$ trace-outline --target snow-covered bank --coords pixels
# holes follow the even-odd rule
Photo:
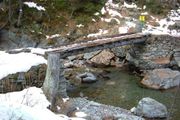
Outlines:
[[[130,111],[117,107],[110,106],[102,104],[92,101],[90,101],[84,98],[73,98],[68,101],[72,103],[72,105],[79,107],[78,108],[80,109],[78,111],[74,111],[74,115],[71,115],[74,117],[69,117],[65,115],[61,114],[56,114],[52,112],[48,109],[47,108],[50,104],[43,93],[42,88],[31,87],[29,88],[23,90],[23,91],[7,93],[8,94],[0,94],[0,120],[17,120],[21,119],[26,120],[85,120],[85,118],[100,120],[108,115],[116,117],[120,119],[133,120],[145,120],[142,118],[134,115],[130,113]]]
[[[50,104],[48,100],[46,98],[41,88],[32,87],[30,88],[24,89],[23,91],[17,92],[13,92],[5,94],[0,94],[0,120],[17,120],[21,119],[26,120],[76,120],[85,120],[82,118],[77,118],[79,117],[74,118],[70,118],[62,114],[60,114],[56,115],[56,114],[52,112],[48,109],[47,108]]]
[[[0,79],[1,79],[5,77],[10,74],[13,74],[19,72],[27,72],[32,66],[36,66],[40,64],[46,64],[47,62],[45,58],[32,53],[25,53],[11,54],[7,53],[4,51],[0,51]],[[40,49],[36,50],[34,48],[34,53],[40,52]]]

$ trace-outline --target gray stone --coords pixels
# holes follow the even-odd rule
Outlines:
[[[180,51],[175,51],[174,56],[175,61],[177,64],[179,68],[180,66]]]
[[[76,59],[78,57],[76,56],[68,56],[68,60],[72,61]]]
[[[133,115],[130,111],[123,109],[119,107],[116,107],[102,104],[92,101],[90,101],[84,98],[73,98],[72,100],[71,98],[69,102],[71,102],[73,106],[78,107],[79,109],[79,111],[81,111],[87,114],[88,120],[101,120],[106,117],[111,116],[116,119],[121,120],[144,120],[143,118]]]
[[[111,49],[112,51],[115,55],[115,56],[120,57],[125,57],[126,55],[126,51],[124,47],[118,47]]]
[[[99,54],[95,56],[91,59],[90,60],[94,65],[105,66],[111,65],[110,64],[113,57],[114,59],[115,55],[113,53],[108,50],[103,50],[103,51],[99,53]]]
[[[86,83],[90,83],[98,81],[97,80],[97,78],[91,73],[85,72],[85,73],[77,75],[76,78],[80,80],[82,81],[80,82]]]
[[[90,59],[99,53],[101,51],[94,51],[96,52],[85,53],[83,57],[85,60],[89,60]]]
[[[138,104],[137,107],[132,108],[131,111],[133,113],[139,116],[143,116],[149,118],[166,118],[168,113],[167,110],[166,106],[165,106],[161,103],[160,103],[153,99],[148,97],[141,99]]]
[[[166,89],[180,85],[180,72],[178,71],[174,71],[168,68],[164,69],[156,69],[152,71],[148,71],[148,72],[145,76],[141,82],[144,86],[145,85],[150,88],[157,89]]]

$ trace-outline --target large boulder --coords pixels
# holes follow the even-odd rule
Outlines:
[[[165,106],[161,103],[160,103],[153,99],[148,97],[141,99],[138,104],[137,107],[133,107],[131,110],[131,112],[132,112],[137,115],[139,116],[143,116],[149,118],[166,118],[168,113],[167,110],[166,106]]]
[[[157,89],[166,89],[180,85],[180,72],[178,71],[174,71],[168,68],[164,69],[155,69],[152,71],[148,71],[145,76],[141,82],[144,85],[150,88]]]
[[[79,111],[84,112],[86,115],[87,120],[113,120],[111,119],[120,120],[145,120],[142,118],[134,115],[128,110],[126,110],[119,107],[116,107],[108,105],[101,104],[93,101],[90,101],[84,98],[73,98],[68,101],[70,104],[71,102],[71,107],[74,106],[75,108],[79,108]],[[76,112],[75,110],[74,112]]]
[[[91,59],[90,60],[93,64],[98,65],[107,66],[105,65],[110,65],[112,58],[116,57],[115,56],[113,53],[107,50],[103,50],[102,52],[95,56]]]

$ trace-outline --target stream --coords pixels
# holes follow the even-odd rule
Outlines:
[[[119,107],[130,110],[132,107],[137,106],[138,101],[144,97],[150,97],[162,103],[167,107],[170,112],[172,119],[170,120],[179,120],[180,118],[180,89],[176,88],[174,88],[167,90],[154,90],[142,87],[138,82],[142,79],[141,78],[134,74],[130,73],[127,71],[120,69],[122,68],[118,68],[112,67],[114,68],[104,68],[102,69],[108,71],[106,74],[107,77],[108,75],[108,79],[106,79],[100,78],[96,83],[88,84],[84,84],[78,85],[76,89],[70,92],[69,95],[72,97],[78,97],[81,95],[80,94],[86,97],[90,100],[109,105],[111,105]]]

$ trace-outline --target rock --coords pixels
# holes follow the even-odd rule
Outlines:
[[[85,60],[89,60],[90,59],[99,53],[101,52],[99,51],[94,51],[96,52],[85,53],[83,57]]]
[[[113,53],[107,50],[103,50],[102,52],[92,58],[90,61],[96,65],[100,65],[105,66],[110,65],[111,60],[114,56],[115,57]]]
[[[70,68],[74,67],[74,63],[72,61],[68,61],[68,60],[64,62],[64,67],[66,68]]]
[[[180,66],[180,50],[176,51],[175,50],[174,57],[175,61],[177,64],[179,68]]]
[[[69,61],[72,61],[76,59],[78,57],[76,56],[69,56],[67,57]]]
[[[97,81],[96,77],[91,73],[85,72],[85,73],[77,75],[76,78],[80,80],[81,80],[82,83],[92,83]]]
[[[157,89],[166,89],[180,85],[180,72],[178,71],[174,71],[168,68],[166,69],[155,69],[152,71],[148,71],[148,72],[145,76],[141,82],[144,85],[150,88]]]
[[[169,56],[165,57],[158,57],[154,59],[151,60],[156,64],[162,64],[160,65],[165,64],[163,65],[167,64],[170,64],[171,60],[171,57]]]
[[[149,118],[166,118],[168,113],[167,110],[166,106],[165,106],[161,103],[160,103],[153,99],[148,97],[141,99],[138,104],[137,107],[133,107],[131,110],[131,112],[139,116],[143,116]]]
[[[144,120],[143,118],[133,115],[130,111],[117,107],[101,104],[93,101],[90,101],[84,98],[72,98],[74,99],[70,99],[71,104],[74,106],[79,108],[79,111],[84,112],[87,116],[88,120],[104,120],[102,119],[108,120],[108,118],[114,118],[118,120]]]
[[[36,41],[32,39],[31,36],[25,35],[27,34],[21,33],[20,35],[14,32],[10,31],[2,30],[1,33],[0,48],[1,49],[5,50],[14,49],[22,47],[22,48],[25,47],[34,47],[38,44],[35,42]]]
[[[126,51],[124,47],[116,47],[112,49],[111,48],[112,52],[116,55],[114,56],[120,57],[121,57],[121,58],[126,56]]]
[[[176,37],[169,36],[165,35],[160,35],[162,36],[152,36],[148,38],[144,44],[133,46],[133,52],[129,55],[127,54],[126,58],[130,63],[139,68],[143,70],[147,70],[161,68],[165,68],[173,66],[171,65],[173,59],[174,61],[174,55],[177,55],[177,51],[180,45],[179,39]],[[175,66],[177,66],[178,62],[177,63],[176,61]],[[177,56],[176,59],[178,58]]]
[[[132,63],[136,65],[134,66],[138,66],[139,64],[139,60],[135,59],[130,53],[127,53],[126,56],[126,60],[130,62],[128,63]]]
[[[64,61],[64,67],[66,68],[68,68],[79,67],[77,68],[85,66],[85,61],[83,60],[77,60],[69,61],[71,60],[68,60]]]

